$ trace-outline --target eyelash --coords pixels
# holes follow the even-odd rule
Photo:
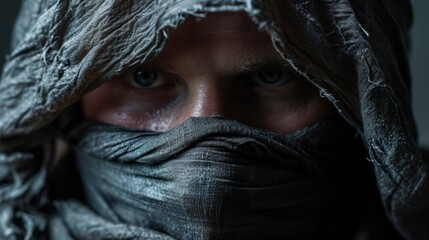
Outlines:
[[[284,70],[280,68],[279,69],[286,75],[281,78],[285,78],[281,84],[277,85],[270,86],[269,84],[252,84],[253,81],[248,80],[256,75],[261,72],[271,70],[271,69],[264,70],[260,70],[256,72],[251,72],[239,75],[235,78],[240,79],[240,83],[243,86],[245,86],[245,88],[248,93],[257,92],[265,97],[280,97],[293,94],[295,88],[298,83],[298,77],[292,74],[289,74],[288,70]]]
[[[292,75],[292,76],[285,70],[278,68],[286,76],[282,76],[282,78],[288,78],[279,85],[275,85],[271,86],[268,84],[258,84],[256,79],[261,72],[268,71],[277,70],[274,68],[269,69],[249,72],[233,77],[239,81],[241,86],[244,86],[246,92],[250,94],[253,92],[263,97],[280,97],[285,96],[293,92],[293,86],[296,81],[296,77]],[[160,86],[152,87],[137,87],[130,82],[133,81],[133,71],[130,71],[125,77],[124,81],[120,82],[130,90],[130,94],[137,96],[148,98],[160,97],[164,94],[163,91],[159,91],[163,88],[167,88],[175,85],[176,87],[180,86],[179,82],[183,82],[177,75],[160,71],[155,69],[158,74],[158,81],[163,81]]]

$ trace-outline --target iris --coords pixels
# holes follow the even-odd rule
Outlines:
[[[152,86],[157,79],[157,73],[155,70],[146,68],[138,68],[140,69],[136,69],[133,73],[134,83],[140,87],[148,87]]]
[[[282,81],[283,77],[283,71],[278,69],[273,69],[275,70],[268,70],[262,71],[257,74],[258,77],[261,82],[267,85],[275,85]]]

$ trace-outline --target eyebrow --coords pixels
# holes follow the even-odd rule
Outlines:
[[[231,69],[235,69],[229,73],[240,74],[244,74],[263,71],[271,69],[279,69],[286,70],[287,66],[285,62],[282,58],[278,53],[273,51],[270,51],[264,54],[257,54],[248,56],[242,59],[237,65]],[[161,62],[153,63],[149,62],[148,65],[156,65],[156,68],[164,72],[175,74],[178,72],[170,63],[159,63]]]
[[[155,65],[156,65],[156,68],[164,72],[176,74],[177,72],[177,70],[169,63],[163,63],[159,62],[155,63],[156,64],[150,62],[148,65],[150,66]]]
[[[239,72],[241,73],[245,73],[263,71],[269,69],[285,69],[286,65],[284,61],[278,53],[270,51],[265,54],[261,55],[253,55],[246,58],[242,59],[238,65]]]

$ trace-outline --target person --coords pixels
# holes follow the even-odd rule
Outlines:
[[[416,143],[416,133],[409,101],[409,80],[406,39],[411,20],[409,1],[261,1],[107,1],[101,2],[25,0],[15,28],[13,51],[6,63],[0,83],[0,105],[3,113],[0,120],[0,217],[0,237],[6,239],[24,238],[32,239],[279,239],[428,239],[428,171]]]

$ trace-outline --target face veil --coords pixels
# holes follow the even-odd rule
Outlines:
[[[245,11],[256,24],[270,33],[274,45],[286,64],[319,88],[322,95],[330,100],[344,119],[358,132],[364,144],[375,175],[373,185],[377,186],[384,207],[385,215],[400,234],[407,239],[425,239],[429,234],[425,227],[429,221],[427,168],[415,143],[415,130],[409,100],[409,78],[406,53],[406,37],[411,20],[410,5],[409,1],[355,1],[351,0],[331,1],[247,1],[243,0],[217,1],[111,1],[97,2],[36,0],[23,2],[23,7],[15,28],[13,50],[4,68],[0,83],[0,130],[0,191],[1,215],[4,223],[0,225],[1,234],[5,236],[31,236],[37,232],[43,235],[47,230],[49,215],[42,210],[48,202],[44,195],[54,139],[67,133],[72,115],[68,109],[86,93],[100,85],[103,81],[145,62],[160,53],[168,36],[168,29],[176,27],[189,16],[203,17],[207,12],[232,11]]]
[[[350,151],[355,151],[358,140],[354,134],[354,130],[337,116],[284,136],[262,130],[254,129],[234,121],[217,117],[204,118],[192,118],[168,132],[163,133],[132,131],[108,125],[83,124],[72,131],[71,138],[74,143],[77,161],[91,209],[122,231],[142,238],[141,232],[128,230],[126,226],[139,226],[158,233],[160,238],[164,234],[177,239],[241,239],[280,238],[307,239],[322,236],[329,224],[326,219],[341,217],[351,222],[360,222],[364,216],[357,211],[361,206],[359,199],[363,193],[358,169],[363,170],[358,161],[362,156],[349,157]],[[66,222],[74,236],[83,239],[96,233],[105,238],[107,225],[98,224],[96,229],[76,227],[76,222],[92,223],[87,219],[90,214],[83,214],[80,206],[75,203],[62,203],[63,219],[73,216],[75,220]],[[352,188],[355,198],[350,203],[353,207],[345,207],[338,216],[333,217],[332,209],[337,209],[336,202]],[[338,237],[348,237],[358,231],[357,224],[350,224],[348,231],[337,231]],[[333,135],[331,130],[340,128],[344,130]],[[332,152],[326,149],[339,149]]]

